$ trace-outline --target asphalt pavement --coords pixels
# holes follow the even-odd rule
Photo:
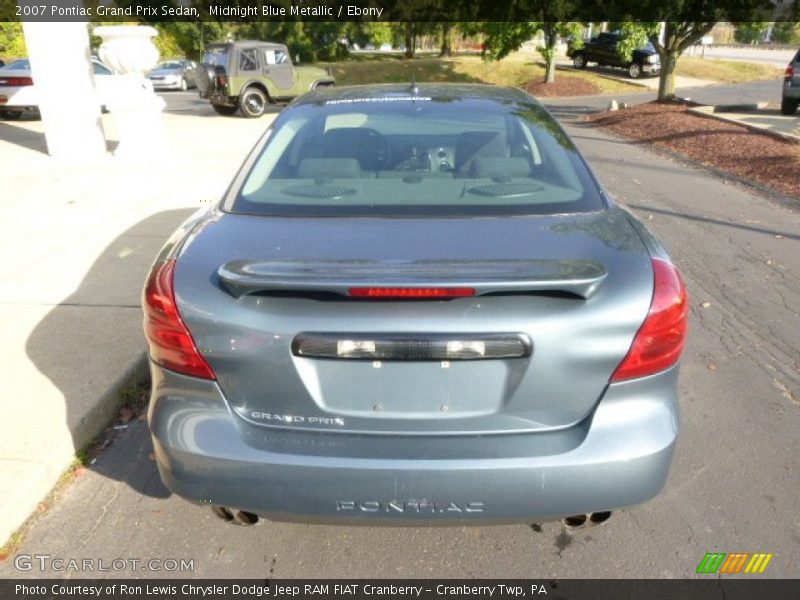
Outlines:
[[[383,528],[262,522],[250,528],[227,524],[213,517],[208,507],[192,505],[168,493],[159,480],[145,421],[135,421],[116,433],[114,441],[81,476],[64,489],[54,506],[36,520],[18,550],[19,554],[84,559],[161,560],[193,560],[192,571],[143,571],[142,564],[122,571],[84,574],[98,576],[289,577],[600,577],[691,577],[706,552],[773,552],[765,577],[797,577],[800,564],[800,515],[797,510],[800,475],[800,326],[800,198],[794,207],[624,141],[571,120],[604,100],[566,99],[550,103],[610,193],[653,229],[684,273],[691,299],[690,335],[680,378],[682,433],[669,480],[663,493],[649,503],[617,511],[605,525],[567,532],[559,523],[489,527],[421,528]],[[0,577],[58,577],[63,571],[15,570],[13,557],[0,565]],[[169,110],[180,110],[178,95]]]

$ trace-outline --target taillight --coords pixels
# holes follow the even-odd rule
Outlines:
[[[636,335],[628,353],[611,377],[612,382],[647,376],[664,370],[674,365],[679,359],[684,346],[687,332],[688,310],[688,299],[683,281],[677,269],[670,262],[653,257],[652,264],[654,275],[654,291],[648,315]]]
[[[155,362],[167,369],[191,376],[207,379],[216,379],[212,369],[200,354],[188,330],[182,320],[176,304],[173,281],[175,265],[175,259],[170,259],[155,265],[145,286],[144,301],[144,322],[145,334],[150,344],[150,355]]]
[[[0,80],[0,85],[8,86],[13,87],[20,87],[29,86],[33,85],[33,81],[31,77],[2,77]]]
[[[789,81],[793,78],[794,74],[794,69],[792,64],[789,64],[786,69],[785,74],[785,81]]]
[[[474,288],[462,287],[355,287],[349,288],[348,293],[350,297],[381,298],[417,299],[434,298],[444,298],[467,297],[474,296],[475,292]]]

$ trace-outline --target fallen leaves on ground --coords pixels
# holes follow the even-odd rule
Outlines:
[[[587,121],[605,128],[614,134],[634,140],[638,143],[647,143],[673,151],[702,164],[775,189],[785,194],[800,197],[800,145],[751,130],[738,124],[701,116],[688,112],[688,104],[676,102],[651,102],[616,111],[607,111],[586,117]]]

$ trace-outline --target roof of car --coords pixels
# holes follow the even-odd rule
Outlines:
[[[414,84],[410,82],[401,84],[378,84],[324,88],[324,90],[310,92],[299,98],[296,104],[311,104],[322,102],[385,98],[415,94],[420,97],[439,99],[457,98],[491,100],[499,102],[530,103],[535,102],[532,96],[518,88],[481,84],[439,83],[418,83]],[[416,87],[416,92],[412,91],[412,85]]]

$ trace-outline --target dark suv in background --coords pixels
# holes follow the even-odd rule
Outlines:
[[[645,74],[656,75],[660,70],[660,59],[654,47],[649,42],[641,48],[634,50],[630,60],[623,58],[618,51],[618,45],[622,38],[621,34],[617,32],[603,33],[584,42],[582,46],[570,44],[567,51],[567,56],[572,58],[574,67],[580,69],[586,68],[589,62],[593,62],[600,66],[607,66],[625,68],[631,78],[638,78]]]
[[[800,103],[800,49],[787,66],[785,74],[782,96],[781,109],[782,114],[787,115],[791,115],[795,114]]]

